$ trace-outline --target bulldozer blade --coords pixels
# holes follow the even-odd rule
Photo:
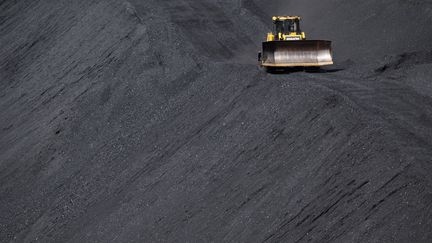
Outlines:
[[[299,40],[295,41],[273,41],[263,42],[263,50],[261,58],[261,65],[265,67],[290,67],[313,66],[321,66],[333,64],[331,49],[331,41],[319,40]]]

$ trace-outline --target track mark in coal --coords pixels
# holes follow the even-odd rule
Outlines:
[[[242,208],[252,200],[258,196],[262,191],[263,193],[263,191],[267,186],[268,185],[263,185],[256,190],[255,191],[248,195],[247,196],[246,200],[242,201],[240,205],[237,208],[237,210],[240,210]]]
[[[393,60],[376,69],[375,68],[375,72],[379,74],[391,70],[395,70],[410,66],[415,65],[427,64],[432,63],[432,51],[428,51],[430,52],[416,52],[404,53],[392,58]]]
[[[402,186],[396,189],[395,189],[389,193],[383,198],[376,203],[372,205],[372,207],[368,210],[367,215],[364,220],[368,220],[373,213],[378,209],[380,205],[384,203],[385,201],[396,193],[405,188],[409,185],[407,184],[406,184]]]
[[[344,193],[341,189],[335,196],[340,196],[333,203],[323,208],[321,212],[317,216],[310,212],[314,212],[315,208],[308,208],[313,205],[314,207],[317,202],[323,201],[319,198],[325,194],[323,194],[317,197],[313,200],[304,206],[295,216],[291,218],[287,221],[280,225],[276,231],[267,237],[266,237],[264,241],[267,241],[274,238],[278,240],[282,240],[287,234],[291,232],[291,230],[285,230],[286,227],[303,213],[309,211],[309,213],[295,224],[294,227],[295,228],[302,226],[309,225],[313,224],[325,215],[332,211],[340,204],[342,200],[350,198],[350,197],[370,182],[368,180],[363,182],[349,191]],[[350,180],[351,186],[356,184]],[[328,191],[325,195],[329,195]],[[335,190],[338,186],[334,187]],[[329,194],[332,195],[332,193]]]
[[[379,191],[383,189],[387,186],[397,178],[408,169],[411,165],[412,164],[408,164],[398,172],[383,184],[377,191]]]
[[[236,26],[217,4],[206,0],[196,2],[189,0],[181,0],[176,2],[168,1],[160,1],[171,17],[171,21],[177,25],[193,45],[198,49],[200,53],[217,61],[222,61],[230,59],[234,56],[234,52],[243,48],[248,45],[252,45],[254,42],[247,37],[243,37],[241,42],[237,41],[238,37]]]
[[[325,82],[313,82],[318,86],[331,90],[343,97],[362,110],[378,118],[383,121],[401,136],[411,138],[413,146],[427,148],[432,144],[432,140],[423,133],[417,132],[416,129],[420,127],[425,128],[422,124],[419,124],[418,115],[423,113],[426,107],[432,107],[432,98],[420,95],[408,87],[403,86],[403,84],[387,82],[371,83],[367,86],[360,80],[353,80],[349,82],[342,82],[330,77],[320,76],[316,78],[327,81]],[[430,129],[428,125],[426,129]]]

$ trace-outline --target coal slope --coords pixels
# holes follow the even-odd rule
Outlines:
[[[1,0],[0,5],[0,242],[298,242],[430,242],[432,238],[432,57],[430,25],[432,10],[430,1],[287,1],[285,6],[281,1],[141,0],[67,1]],[[255,59],[262,40],[270,27],[269,19],[272,13],[285,7],[307,17],[305,27],[310,28],[310,37],[335,38],[336,67],[316,73],[297,72],[274,75],[265,73],[257,67]],[[399,25],[405,31],[413,22],[417,27],[408,40],[392,29]],[[371,21],[377,30],[378,40],[371,36]],[[338,28],[331,28],[333,22],[338,22]],[[415,13],[411,19],[399,20]]]

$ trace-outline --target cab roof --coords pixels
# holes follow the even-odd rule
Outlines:
[[[301,19],[301,17],[299,16],[273,16],[272,19],[273,21],[280,20],[292,20]]]

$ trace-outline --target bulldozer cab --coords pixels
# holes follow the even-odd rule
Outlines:
[[[280,32],[283,35],[289,35],[294,33],[297,34],[301,34],[300,26],[300,22],[298,18],[288,18],[280,19],[282,18],[278,18],[274,20],[274,31],[276,35],[279,35]]]

